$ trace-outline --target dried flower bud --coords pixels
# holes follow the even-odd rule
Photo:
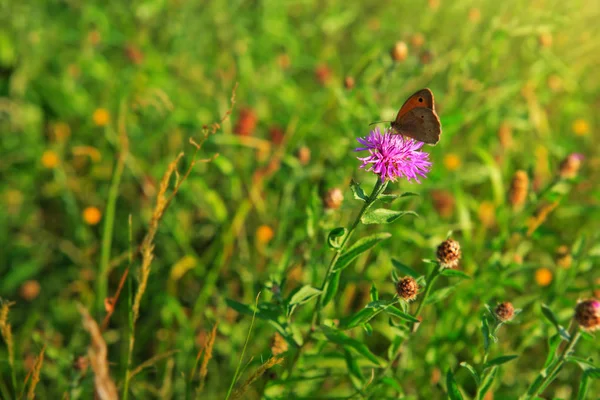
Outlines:
[[[513,210],[518,210],[522,208],[526,201],[528,192],[529,180],[528,176],[526,172],[522,170],[518,170],[513,177],[510,189],[509,196],[509,200]]]
[[[284,53],[281,54],[277,56],[277,62],[281,69],[285,69],[289,68],[291,64],[291,60],[288,54]]]
[[[560,165],[559,176],[564,179],[571,179],[576,177],[578,173],[581,166],[582,161],[585,157],[581,154],[577,153],[573,153],[568,156],[564,159]]]
[[[331,71],[327,65],[319,65],[315,70],[315,75],[316,77],[318,82],[322,85],[326,85],[329,81],[331,77]]]
[[[570,251],[570,250],[567,246],[561,245],[556,251],[556,261],[557,265],[563,268],[570,268],[570,267],[572,263],[572,257]]]
[[[277,126],[273,126],[269,128],[269,133],[271,140],[274,144],[279,145],[283,142],[284,134],[284,130]]]
[[[79,356],[74,360],[73,367],[75,370],[83,374],[85,374],[86,373],[89,366],[89,361],[88,357],[84,356]]]
[[[305,146],[303,146],[299,148],[297,153],[297,157],[301,165],[306,166],[310,162],[311,156],[311,152],[309,148]]]
[[[355,82],[354,78],[350,76],[346,76],[344,80],[344,85],[346,89],[350,90],[355,87]]]
[[[288,351],[288,344],[286,340],[284,339],[282,335],[277,332],[276,331],[272,338],[271,343],[271,349],[273,356],[277,356],[284,353]]]
[[[38,297],[39,293],[40,293],[41,287],[39,282],[35,280],[29,280],[24,282],[20,289],[20,294],[22,298],[28,301],[31,301]]]
[[[394,46],[391,52],[391,56],[394,61],[403,61],[407,58],[408,54],[408,48],[405,42],[402,41],[398,41]]]
[[[240,112],[239,118],[234,128],[234,132],[239,135],[244,136],[248,136],[252,135],[256,127],[257,123],[257,116],[253,109],[248,108],[244,108]]]
[[[412,35],[410,39],[411,45],[416,48],[418,48],[424,45],[425,41],[425,40],[424,36],[420,33],[416,33]]]
[[[551,33],[547,32],[543,32],[545,33],[541,33],[538,39],[540,46],[541,46],[546,48],[551,46],[553,42],[553,38]]]
[[[125,53],[127,57],[133,64],[138,65],[142,63],[144,59],[144,55],[142,51],[137,47],[134,45],[130,44],[125,47]]]
[[[420,58],[420,62],[424,65],[430,64],[433,60],[434,55],[432,51],[428,50],[423,50],[425,51],[422,51],[419,57]]]
[[[323,199],[324,204],[326,209],[338,209],[341,205],[344,199],[343,193],[341,189],[337,188],[333,188],[328,190]]]
[[[481,18],[481,11],[477,8],[472,8],[469,10],[468,17],[469,21],[473,23],[478,23]]]
[[[438,246],[437,251],[437,258],[443,268],[448,268],[453,269],[457,268],[459,262],[461,257],[461,251],[459,242],[451,239],[447,239]]]
[[[509,302],[505,302],[498,304],[494,311],[494,314],[498,320],[502,322],[506,322],[512,320],[514,316],[515,312],[514,306]]]
[[[578,324],[585,330],[592,331],[600,329],[600,301],[593,299],[589,299],[578,303],[575,309],[575,319]]]
[[[417,298],[419,286],[415,279],[409,276],[410,277],[405,277],[399,280],[396,284],[396,290],[399,297],[406,301],[411,301]]]
[[[504,149],[508,149],[512,147],[513,141],[512,132],[512,128],[511,126],[508,122],[504,121],[506,122],[502,122],[499,128],[498,133],[498,137],[502,148]]]
[[[442,190],[435,190],[431,192],[433,204],[435,209],[442,218],[447,218],[451,217],[454,211],[455,203],[454,196],[450,192]]]

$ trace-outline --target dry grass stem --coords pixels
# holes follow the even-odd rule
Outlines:
[[[161,360],[169,357],[174,354],[178,352],[178,350],[171,350],[164,353],[155,356],[147,360],[131,371],[129,375],[129,379],[131,379],[136,375],[142,371],[144,369],[150,367],[156,363]]]
[[[198,390],[199,392],[203,390],[204,385],[206,377],[208,373],[208,364],[213,354],[212,354],[217,332],[218,321],[213,327],[210,333],[207,338],[205,343],[202,349],[198,354],[197,358],[197,362],[199,361],[201,356],[203,355],[202,361],[199,374],[200,380],[200,384]]]
[[[31,371],[31,381],[28,392],[27,397],[28,400],[33,400],[35,397],[35,389],[40,379],[40,372],[43,364],[45,349],[45,345],[39,354]]]
[[[16,303],[10,302],[1,301],[0,310],[0,332],[7,346],[8,352],[8,359],[10,367],[14,370],[14,344],[12,336],[12,331],[11,326],[8,322],[8,315],[10,307]]]
[[[84,328],[90,333],[91,343],[88,349],[88,353],[92,369],[94,372],[94,381],[96,392],[101,400],[111,400],[118,399],[118,394],[117,389],[110,375],[107,354],[107,347],[102,335],[99,327],[95,320],[91,317],[88,311],[81,304],[77,307],[82,316]]]
[[[257,380],[269,369],[276,365],[280,364],[285,358],[274,356],[268,360],[257,369],[243,384],[239,389],[235,391],[232,397],[234,399],[241,399],[250,386]]]

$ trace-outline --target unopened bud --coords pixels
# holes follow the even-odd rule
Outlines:
[[[596,330],[600,328],[600,301],[593,299],[589,299],[578,303],[575,310],[575,318],[576,322],[585,330],[592,331]]]
[[[570,179],[575,178],[578,174],[580,168],[584,157],[582,154],[577,153],[573,153],[568,156],[564,159],[560,165],[559,176],[564,179]]]
[[[409,276],[410,277],[405,277],[399,280],[396,284],[396,290],[399,297],[406,301],[411,301],[416,299],[419,290],[419,286],[415,279]]]
[[[451,239],[447,239],[438,246],[437,251],[437,258],[443,268],[448,268],[453,269],[457,268],[459,262],[461,257],[461,251],[459,242]]]
[[[341,189],[337,188],[329,189],[323,198],[324,204],[326,209],[338,209],[341,205],[344,199],[343,193]]]
[[[408,54],[408,48],[405,42],[402,41],[398,41],[394,46],[391,52],[391,56],[394,61],[403,61],[407,58]]]
[[[528,192],[529,180],[527,173],[522,170],[518,170],[515,174],[512,181],[509,194],[509,200],[513,210],[518,210],[522,208],[525,203],[527,199]]]
[[[510,321],[514,317],[515,311],[514,306],[509,302],[504,302],[499,304],[498,304],[494,311],[494,314],[499,321],[504,322]]]

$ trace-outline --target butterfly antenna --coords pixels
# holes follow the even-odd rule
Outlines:
[[[382,121],[376,121],[369,124],[369,126],[370,126],[381,123],[390,123],[394,121],[390,121],[384,120]]]

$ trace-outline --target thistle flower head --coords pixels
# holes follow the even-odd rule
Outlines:
[[[391,129],[386,129],[382,134],[379,128],[374,128],[367,137],[357,139],[362,146],[354,150],[357,151],[369,151],[369,156],[365,157],[357,157],[362,163],[361,168],[368,167],[366,171],[372,171],[380,176],[382,183],[386,180],[396,181],[399,178],[404,177],[409,181],[413,179],[420,183],[418,176],[425,177],[429,171],[431,166],[428,153],[418,151],[424,144],[413,139],[404,138],[403,136],[392,133]]]
[[[512,320],[515,314],[515,310],[513,305],[509,302],[505,302],[498,304],[494,311],[494,314],[497,319],[502,322],[506,322]]]
[[[575,319],[578,324],[585,330],[592,331],[600,329],[600,301],[593,299],[587,299],[589,300],[582,301],[578,303],[575,309]]]
[[[406,301],[411,301],[417,298],[418,290],[419,290],[419,286],[415,279],[409,276],[410,277],[405,277],[399,280],[396,284],[396,290],[399,297]]]
[[[457,267],[461,257],[461,251],[459,242],[451,239],[447,239],[438,246],[436,254],[439,262],[443,268],[449,268],[453,269]]]

